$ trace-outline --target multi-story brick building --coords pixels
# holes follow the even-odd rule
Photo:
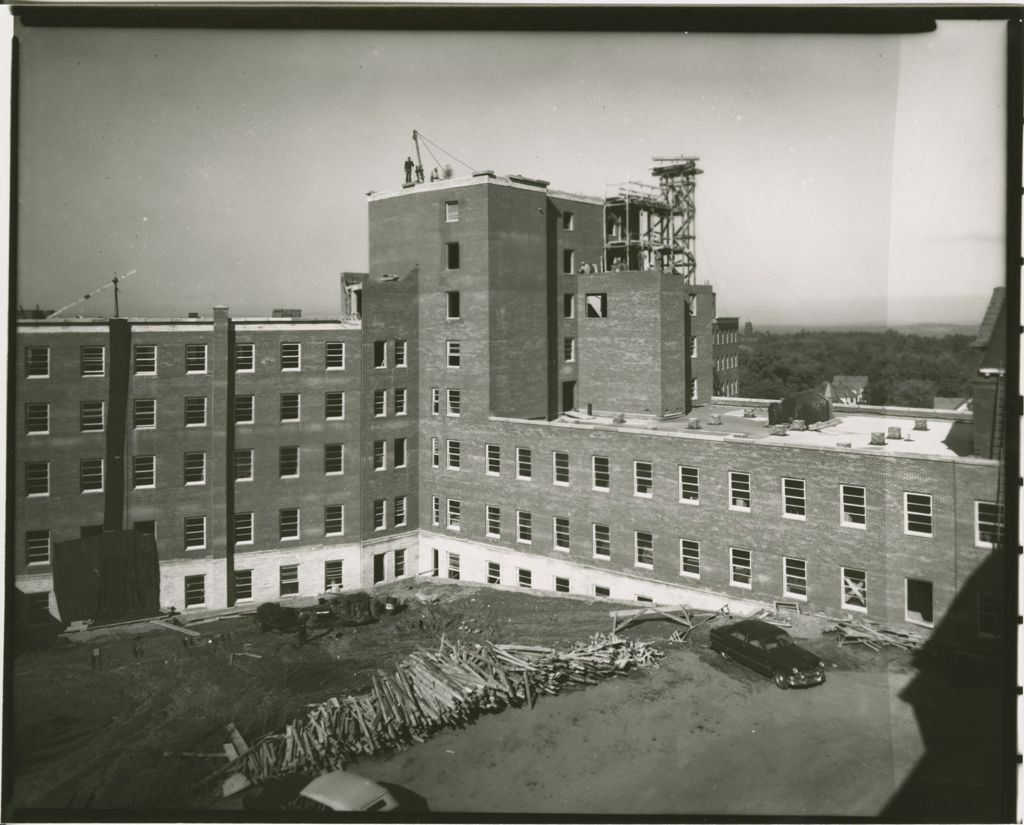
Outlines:
[[[734,398],[740,396],[739,381],[739,347],[738,343],[739,317],[716,317],[713,324],[714,395]]]
[[[158,551],[161,603],[190,610],[316,594],[333,583],[353,589],[423,572],[484,583],[644,601],[703,604],[797,601],[814,611],[858,613],[897,626],[928,628],[944,617],[969,578],[977,592],[974,611],[957,618],[967,635],[998,632],[1002,588],[998,571],[971,577],[1002,545],[998,460],[972,455],[971,416],[960,413],[841,412],[841,424],[780,435],[768,428],[763,410],[715,404],[715,363],[735,318],[716,321],[713,289],[677,272],[604,270],[605,217],[601,200],[551,191],[544,181],[484,174],[369,195],[369,274],[343,275],[343,305],[336,319],[233,319],[220,307],[211,320],[31,320],[17,325],[13,554],[17,586],[38,607],[58,610],[50,564],[55,544],[98,529],[154,532]]]

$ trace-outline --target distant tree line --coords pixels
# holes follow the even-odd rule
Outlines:
[[[796,391],[815,389],[820,391],[825,381],[831,381],[835,375],[868,375],[864,401],[868,404],[931,408],[935,396],[970,398],[970,380],[975,373],[979,354],[969,346],[973,336],[959,335],[932,337],[904,334],[890,330],[883,333],[805,331],[783,334],[760,332],[744,335],[740,338],[739,379],[741,394],[747,397],[782,398]]]

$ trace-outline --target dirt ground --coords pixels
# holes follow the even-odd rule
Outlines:
[[[396,783],[424,797],[433,812],[511,813],[736,814],[875,816],[902,806],[894,817],[926,820],[989,821],[998,820],[1000,701],[990,677],[918,671],[904,652],[838,647],[819,622],[803,620],[791,631],[829,664],[827,684],[810,690],[779,691],[770,682],[706,650],[707,632],[696,632],[685,646],[667,641],[675,626],[661,619],[631,627],[624,635],[656,641],[667,654],[660,668],[538,701],[535,706],[482,717],[464,730],[446,731],[401,753],[365,760],[352,768],[377,780]],[[146,624],[91,631],[40,650],[22,653],[10,664],[7,730],[7,821],[20,811],[106,809],[188,813],[189,818],[238,805],[238,799],[222,800],[212,775],[226,762],[218,756],[232,720],[250,742],[303,714],[306,704],[366,689],[373,669],[385,668],[419,646],[434,646],[439,636],[561,646],[610,629],[610,602],[431,582],[389,585],[375,595],[398,595],[408,609],[366,627],[316,630],[312,642],[300,648],[294,634],[261,633],[251,615],[191,626],[202,634],[197,646],[185,647],[183,634]],[[935,791],[948,788],[955,778],[955,805]],[[103,668],[92,670],[91,651],[100,647]],[[934,741],[956,741],[957,747],[941,753]],[[941,731],[921,729],[943,719]],[[263,658],[233,657],[244,650]]]

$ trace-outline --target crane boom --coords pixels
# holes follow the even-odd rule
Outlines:
[[[416,153],[417,157],[417,168],[422,170],[422,163],[419,142],[419,136],[418,131],[414,129],[412,135],[414,143]]]
[[[124,280],[138,271],[134,269],[121,276],[115,276],[112,281],[101,286],[91,292],[87,293],[82,297],[51,313],[47,318],[52,318],[81,303],[93,297],[102,291],[112,286],[115,288],[115,317],[119,316],[119,309],[117,305],[117,293],[118,283]]]

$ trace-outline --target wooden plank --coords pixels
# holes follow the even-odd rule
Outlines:
[[[164,621],[154,619],[149,621],[149,623],[162,627],[166,629],[173,630],[183,634],[196,637],[201,636],[199,632],[187,629]]]

